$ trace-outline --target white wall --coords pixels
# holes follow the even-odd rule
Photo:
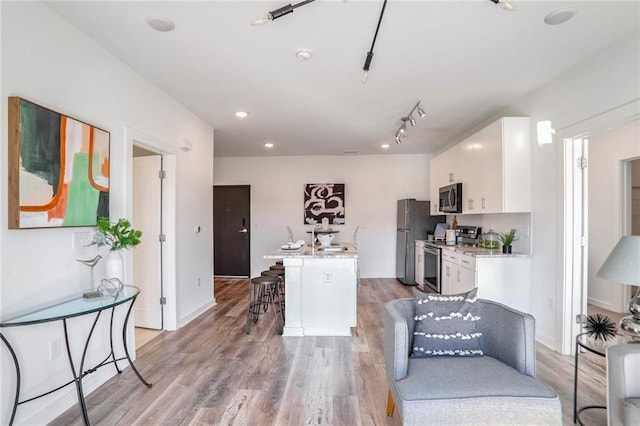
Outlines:
[[[196,287],[195,276],[212,277],[212,236],[213,130],[174,100],[114,58],[41,3],[25,2],[1,2],[2,68],[0,114],[2,131],[0,139],[0,187],[1,293],[0,314],[6,319],[33,307],[74,297],[87,289],[88,269],[74,260],[95,254],[94,248],[73,251],[71,244],[73,229],[8,230],[6,180],[7,172],[7,96],[20,96],[111,132],[111,216],[117,218],[131,213],[131,192],[130,171],[126,170],[131,155],[125,140],[125,126],[148,134],[174,148],[181,138],[188,138],[194,146],[190,154],[175,149],[176,177],[176,240],[177,320],[179,326],[213,302],[212,286]],[[69,378],[69,368],[64,357],[48,360],[49,340],[62,336],[61,323],[1,330],[14,345],[23,369],[23,398],[43,392]],[[44,424],[75,402],[75,389],[71,386],[62,391],[18,408],[17,424]],[[1,365],[0,423],[7,424],[15,380],[12,365],[4,347],[0,345]],[[91,324],[86,318],[70,320],[72,345],[78,351]],[[102,344],[105,340],[106,322],[101,321],[88,354],[91,364],[102,357]],[[107,366],[86,379],[85,390],[89,392],[116,372]],[[194,224],[203,227],[200,234],[193,233]],[[130,256],[125,267],[131,270]]]
[[[614,311],[619,311],[619,292],[622,288],[618,284],[603,280],[594,276],[619,239],[623,229],[620,208],[622,204],[622,162],[629,159],[640,158],[640,121],[636,120],[620,127],[589,137],[589,165],[587,169],[589,185],[588,195],[589,223],[588,299],[590,303]]]
[[[532,291],[530,295],[532,312],[536,319],[536,334],[539,341],[560,352],[562,341],[563,298],[563,234],[564,185],[563,176],[563,147],[562,136],[569,137],[563,130],[629,103],[640,96],[640,45],[640,31],[637,29],[565,73],[519,100],[464,134],[461,140],[503,116],[528,116],[532,118],[532,193],[533,201],[532,224]],[[540,120],[551,120],[557,132],[554,144],[541,147],[535,141],[536,132],[535,123]]]
[[[311,227],[303,225],[303,192],[305,183],[345,183],[346,225],[337,227],[340,231],[335,241],[352,241],[355,228],[359,225],[358,237],[361,277],[395,277],[396,212],[398,199],[409,198],[427,200],[429,196],[429,155],[378,155],[374,156],[262,157],[215,158],[214,181],[216,185],[251,184],[251,274],[256,276],[273,262],[263,259],[264,255],[287,241],[287,224],[291,227],[295,239],[311,239],[306,233]]]

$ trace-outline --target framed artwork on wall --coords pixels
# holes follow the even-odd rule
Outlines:
[[[99,216],[109,217],[109,193],[110,133],[103,130],[18,97],[8,97],[8,182],[9,229],[95,226]]]
[[[304,197],[304,224],[313,225],[320,224],[324,218],[328,218],[329,224],[345,224],[345,184],[305,184]]]

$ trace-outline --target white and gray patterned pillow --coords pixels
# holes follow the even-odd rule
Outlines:
[[[465,293],[450,295],[443,295],[432,293],[424,293],[414,289],[416,315],[411,357],[466,356],[482,356],[479,339],[482,334],[478,329],[477,324],[481,319],[477,314],[477,288]]]

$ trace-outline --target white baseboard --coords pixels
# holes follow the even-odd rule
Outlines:
[[[600,308],[615,312],[616,311],[611,303],[602,301],[594,298],[589,297],[588,300],[588,304],[591,304]]]
[[[189,314],[180,319],[178,326],[178,328],[182,328],[190,322],[202,314],[212,307],[216,305],[216,301],[214,297],[212,300],[206,303],[199,308],[193,311]]]

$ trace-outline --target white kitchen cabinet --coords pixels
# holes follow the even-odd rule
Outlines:
[[[436,197],[439,187],[448,184],[449,178],[453,176],[453,181],[462,183],[463,201],[463,213],[471,214],[531,212],[531,160],[530,119],[526,117],[505,117],[493,123],[431,160],[431,197]]]
[[[424,283],[424,242],[420,240],[415,240],[415,275],[414,273],[416,283],[421,287]]]
[[[476,287],[476,280],[475,259],[471,256],[461,254],[448,250],[443,250],[442,259],[442,283],[441,294],[455,294],[467,292]]]
[[[457,251],[452,248],[443,247],[442,252],[442,261],[441,294],[456,294],[469,291],[475,287],[478,288],[478,297],[498,302],[524,312],[530,312],[531,284],[531,258],[525,255],[519,256],[474,256]]]
[[[527,256],[521,257],[477,257],[477,277],[478,297],[498,302],[518,310],[529,313],[531,312],[530,300],[532,296],[531,291],[531,258]]]
[[[530,119],[525,117],[505,117],[495,122],[472,136],[471,163],[472,179],[467,180],[469,188],[463,188],[463,193],[466,201],[463,205],[463,213],[500,213],[507,212],[511,213],[531,211],[531,165],[530,142]]]

